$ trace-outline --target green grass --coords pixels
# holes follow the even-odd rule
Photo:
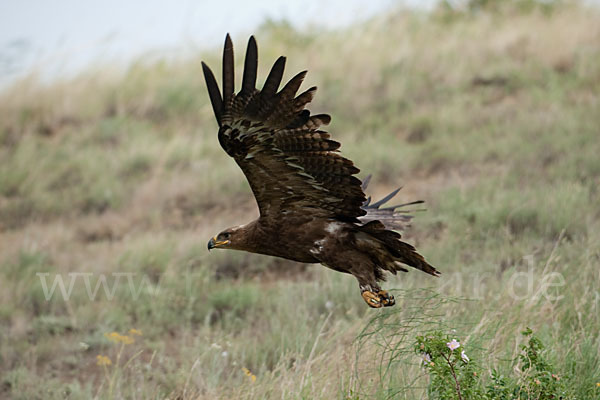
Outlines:
[[[577,6],[561,6],[547,12],[453,14],[439,11],[427,15],[398,10],[340,31],[297,32],[284,24],[267,23],[256,33],[260,48],[259,82],[278,55],[288,55],[287,77],[308,68],[307,86],[320,86],[311,111],[331,113],[330,133],[343,143],[342,152],[374,178],[368,193],[377,197],[402,184],[401,201],[425,199],[427,212],[419,212],[406,236],[444,275],[438,280],[413,271],[387,280],[399,303],[393,310],[370,310],[361,299],[354,278],[325,269],[245,253],[206,251],[206,241],[225,227],[250,221],[258,212],[242,172],[218,146],[215,123],[200,71],[200,58],[218,69],[219,49],[179,62],[140,60],[121,73],[96,69],[70,80],[43,86],[31,77],[0,94],[0,398],[217,398],[352,399],[423,398],[428,382],[411,347],[416,337],[433,328],[461,336],[484,372],[482,379],[489,383],[492,367],[510,375],[525,326],[530,326],[545,344],[545,353],[578,399],[598,398],[600,377],[600,205],[599,176],[600,13]],[[38,273],[46,273],[49,285],[58,273],[68,284],[71,273],[87,273],[92,291],[102,275],[115,296],[109,299],[101,286],[92,301],[80,274],[69,302],[57,294],[46,301]],[[133,328],[143,331],[131,345],[111,344],[104,333],[126,333]],[[113,365],[98,366],[96,355],[108,355]],[[234,45],[241,50],[246,38],[237,37]]]

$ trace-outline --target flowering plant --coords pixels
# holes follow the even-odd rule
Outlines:
[[[457,338],[436,331],[423,336],[418,336],[414,348],[415,352],[421,357],[423,367],[430,376],[429,397],[444,399],[462,399],[480,398],[481,394],[478,383],[479,377],[476,370],[476,366],[471,362],[463,345]]]
[[[554,369],[551,363],[543,357],[543,344],[528,327],[522,334],[527,341],[520,346],[520,354],[513,361],[514,366],[513,370],[514,376],[506,377],[500,374],[496,369],[492,370],[490,379],[481,380],[482,374],[481,368],[469,358],[467,349],[456,337],[437,331],[416,338],[414,349],[420,359],[420,364],[429,376],[428,399],[447,399],[462,400],[471,399],[504,400],[530,400],[573,399],[566,386],[565,381]]]

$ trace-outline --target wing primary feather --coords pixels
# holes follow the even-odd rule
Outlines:
[[[227,107],[233,97],[234,91],[234,62],[233,45],[229,34],[227,33],[224,46],[223,57],[223,102],[224,106]]]
[[[311,102],[316,92],[317,88],[318,87],[314,86],[310,88],[303,92],[294,99],[295,107],[298,109],[302,109],[307,104]]]
[[[380,200],[372,204],[371,207],[372,207],[376,208],[385,203],[395,196],[401,189],[403,187],[400,187],[389,194]]]
[[[299,88],[303,81],[308,71],[302,71],[293,77],[284,87],[279,94],[284,102],[285,101],[294,97]]]
[[[368,174],[362,182],[361,188],[363,191],[367,188],[370,181],[372,177],[372,174]],[[370,195],[369,198],[370,200]]]
[[[248,42],[245,60],[241,94],[247,95],[253,92],[256,86],[257,71],[258,65],[258,58],[257,45],[254,36],[251,36]]]
[[[423,200],[416,200],[418,201],[414,201],[406,203],[396,205],[383,208],[378,208],[381,210],[394,210],[398,208],[409,206],[412,205],[423,204],[426,202]]]
[[[285,66],[286,59],[284,56],[280,56],[276,61],[273,66],[267,78],[262,90],[262,96],[265,96],[267,98],[275,94],[280,84],[282,79]]]
[[[326,114],[318,114],[312,116],[311,119],[313,119],[323,125],[327,125],[330,123],[331,119],[330,115]]]
[[[223,102],[219,88],[213,73],[209,67],[203,62],[201,63],[210,99],[215,116],[220,127],[221,124],[221,119],[223,108]]]

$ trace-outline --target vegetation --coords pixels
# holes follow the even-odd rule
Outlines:
[[[428,389],[428,397],[432,399],[483,399],[487,400],[498,399],[564,399],[573,398],[560,376],[553,372],[553,366],[544,359],[541,352],[544,347],[541,341],[536,336],[532,336],[532,332],[529,328],[521,333],[528,338],[528,343],[520,346],[521,351],[517,359],[513,361],[515,366],[513,375],[517,375],[514,379],[506,378],[493,368],[491,374],[491,381],[485,389],[481,382],[482,373],[481,369],[468,355],[459,341],[449,335],[436,331],[424,336],[417,337],[415,352],[422,358],[422,368],[426,370],[431,379]]]
[[[467,364],[453,355],[451,364],[477,374],[471,398],[514,398],[514,387],[531,387],[530,376],[566,398],[589,399],[600,398],[600,139],[600,12],[577,5],[559,4],[546,7],[499,11],[481,6],[474,11],[441,8],[428,14],[399,10],[340,31],[294,31],[286,24],[268,23],[257,32],[262,80],[277,55],[288,55],[287,77],[308,68],[307,84],[320,86],[312,111],[332,113],[331,134],[343,143],[342,152],[373,177],[369,194],[379,196],[402,184],[401,201],[426,199],[427,212],[419,212],[406,236],[444,274],[438,280],[415,271],[390,278],[386,285],[396,297],[397,306],[380,311],[366,308],[354,279],[319,266],[306,266],[262,256],[205,250],[208,239],[225,227],[250,220],[258,212],[242,173],[217,144],[215,123],[201,75],[200,59],[217,66],[220,48],[185,61],[137,61],[124,74],[100,66],[72,79],[42,85],[32,76],[3,91],[0,102],[0,397],[19,399],[87,398],[392,399],[443,398],[443,371],[424,370],[414,344],[429,346],[457,339],[471,361]],[[520,334],[528,326],[535,332],[535,339]],[[246,37],[236,37],[236,48],[243,49]]]

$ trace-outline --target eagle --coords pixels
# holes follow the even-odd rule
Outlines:
[[[331,117],[326,114],[312,115],[305,107],[315,96],[316,86],[296,95],[308,71],[302,71],[292,78],[280,89],[286,58],[282,56],[275,61],[261,90],[256,89],[258,54],[256,39],[252,35],[248,41],[240,90],[236,95],[234,85],[234,53],[231,38],[226,34],[222,62],[222,92],[211,69],[202,61],[202,67],[212,108],[218,124],[218,141],[227,154],[234,159],[246,177],[257,203],[260,215],[257,219],[249,223],[225,229],[208,241],[208,249],[231,249],[278,257],[303,263],[319,263],[336,271],[352,274],[357,279],[362,297],[369,307],[378,308],[395,305],[394,296],[382,289],[379,283],[385,280],[384,270],[393,273],[407,270],[403,265],[410,266],[437,277],[440,273],[420,255],[413,246],[401,240],[401,235],[395,230],[411,217],[398,211],[399,206],[381,208],[383,204],[396,195],[399,189],[372,205],[364,193],[368,180],[363,183],[355,176],[359,171],[352,161],[339,154],[340,143],[333,140],[321,127],[330,123]]]

